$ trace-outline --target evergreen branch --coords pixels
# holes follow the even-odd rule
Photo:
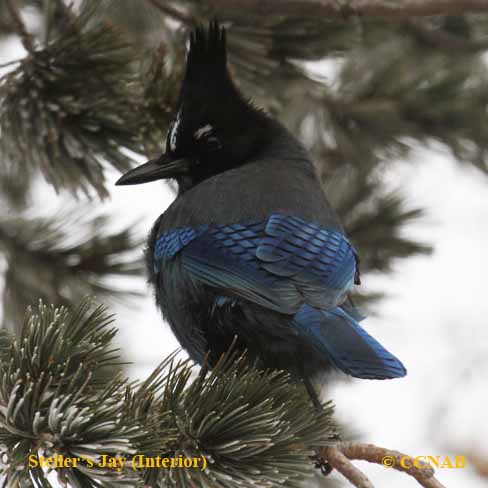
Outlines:
[[[466,38],[450,33],[445,29],[433,28],[429,28],[419,22],[407,21],[405,24],[406,29],[421,41],[431,47],[438,48],[444,50],[448,50],[461,52],[466,51],[480,51],[488,49],[488,37],[486,36],[480,39],[476,39]]]
[[[10,487],[18,482],[25,487],[28,479],[37,486],[52,488],[41,468],[30,468],[27,461],[30,454],[48,456],[59,454],[70,457],[78,457],[84,460],[78,470],[60,469],[57,474],[60,480],[74,486],[93,487],[110,486],[109,482],[116,481],[136,487],[137,478],[133,472],[116,473],[112,470],[89,469],[86,460],[103,455],[130,455],[134,453],[131,443],[142,434],[138,424],[127,425],[122,421],[123,399],[128,383],[117,378],[101,383],[97,381],[101,369],[118,361],[117,352],[111,344],[116,331],[111,326],[113,319],[102,306],[95,308],[86,300],[71,312],[64,308],[57,309],[40,304],[36,312],[28,309],[19,341],[11,339],[9,348],[3,347],[0,363],[0,444],[7,461],[5,473]],[[104,480],[103,485],[96,480]]]
[[[32,180],[31,179],[32,174],[28,171],[24,171],[20,168],[4,164],[0,164],[0,203],[11,209],[21,209],[27,204],[28,194],[31,187]]]
[[[425,54],[425,62],[420,66],[413,61],[419,48],[411,39],[398,37],[372,48],[356,50],[344,65],[339,75],[340,91],[332,102],[327,101],[333,133],[339,152],[358,165],[364,155],[373,151],[377,158],[391,159],[392,155],[407,156],[412,146],[408,139],[428,144],[433,141],[442,142],[461,162],[468,161],[485,172],[488,168],[488,152],[485,142],[488,136],[484,110],[488,99],[487,83],[488,75],[476,56],[466,56],[454,63],[450,54],[442,55],[436,50]],[[400,49],[403,53],[403,58],[397,57]]]
[[[146,117],[148,121],[147,128],[144,132],[144,146],[148,154],[156,154],[165,149],[161,147],[161,142],[166,140],[166,132],[173,117],[179,94],[178,88],[180,84],[183,74],[182,70],[184,63],[175,63],[174,68],[169,72],[167,64],[166,50],[164,46],[159,46],[159,48],[154,50],[146,67],[142,69],[141,79],[143,96],[145,107]]]
[[[404,21],[396,26],[375,20],[352,24],[340,19],[318,16],[311,18],[307,10],[310,2],[300,2],[300,10],[291,15],[283,16],[280,8],[268,16],[260,14],[259,5],[254,11],[246,2],[246,9],[214,11],[209,2],[185,2],[186,12],[195,19],[217,16],[230,24],[228,38],[230,67],[243,89],[280,119],[290,118],[290,127],[296,133],[301,122],[313,120],[316,125],[312,140],[316,150],[327,133],[329,141],[328,148],[338,154],[337,164],[356,164],[361,167],[376,166],[379,162],[408,156],[416,140],[426,144],[436,140],[446,145],[459,160],[469,162],[484,171],[488,171],[487,138],[484,109],[487,98],[487,80],[478,55],[486,42],[483,37],[477,39],[469,33],[480,23],[479,32],[484,32],[482,21],[468,18],[445,18],[428,21],[435,27],[431,29],[418,24],[431,35],[440,38],[434,43],[428,43]],[[319,80],[294,62],[317,60],[339,55],[345,58],[344,68],[339,72],[338,91],[334,92],[325,80]],[[424,62],[421,67],[413,64],[421,45]],[[452,23],[466,25],[467,32],[452,27]],[[445,37],[450,42],[441,49],[439,45]],[[459,49],[466,53],[460,61]],[[456,49],[449,49],[449,43],[457,45]],[[317,158],[325,167],[329,163]]]
[[[206,0],[206,6],[214,12],[225,18],[233,11],[251,12],[255,15],[271,19],[279,12],[279,17],[305,16],[311,18],[331,18],[341,19],[355,17],[365,18],[370,17],[401,20],[406,18],[442,15],[460,15],[470,13],[488,12],[488,3],[484,0],[403,0],[399,2],[394,2],[382,0],[309,0],[305,1],[295,0]]]
[[[419,208],[408,208],[401,194],[396,191],[386,191],[374,170],[378,164],[371,164],[373,169],[368,169],[367,160],[364,169],[344,162],[340,163],[330,163],[331,157],[322,156],[322,180],[326,193],[341,219],[349,237],[360,254],[360,268],[362,272],[390,271],[393,261],[398,258],[405,258],[419,254],[428,254],[433,250],[429,245],[409,239],[404,235],[403,230],[406,226],[419,220],[424,217],[424,211]]]
[[[484,109],[487,99],[487,76],[479,56],[486,39],[472,35],[475,31],[484,32],[482,19],[444,17],[431,22],[433,29],[418,25],[437,41],[429,43],[405,21],[396,26],[375,20],[349,25],[342,20],[321,16],[309,17],[310,2],[300,2],[300,10],[281,17],[282,8],[264,16],[257,5],[246,3],[246,10],[211,10],[209,1],[195,6],[201,16],[215,16],[232,21],[229,30],[229,61],[244,89],[252,93],[280,118],[290,117],[292,131],[301,130],[301,122],[313,123],[313,151],[318,149],[326,133],[328,140],[327,149],[338,154],[337,164],[356,164],[361,167],[376,166],[379,162],[408,156],[416,141],[426,144],[439,140],[462,162],[467,161],[484,171],[488,170],[488,155],[485,142],[487,138]],[[318,80],[305,70],[297,67],[292,61],[319,59],[339,53],[344,59],[335,94],[325,80]],[[424,61],[421,66],[414,65],[421,47]],[[446,37],[450,41],[440,48],[441,43]],[[324,158],[316,158],[319,162],[328,165]],[[459,54],[461,48],[465,54],[460,61]]]
[[[14,28],[13,24],[11,20],[11,16],[7,6],[6,2],[0,2],[0,40],[2,40],[4,35],[8,35],[14,32]]]
[[[184,14],[184,11],[179,16],[174,6],[175,1],[167,1],[160,2],[161,9],[146,0],[83,0],[83,5],[96,9],[96,18],[115,25],[124,32],[125,37],[130,38],[132,45],[137,49],[141,48],[141,55],[148,49],[153,49],[162,43],[167,47],[170,54],[174,54],[173,48],[179,48],[182,40],[181,32],[184,29],[175,29],[174,21],[181,23],[172,13],[179,17]],[[171,65],[174,60],[169,55]],[[169,3],[169,9],[165,8]]]
[[[41,170],[47,180],[57,189],[66,188],[75,193],[80,191],[89,194],[89,189],[95,189],[100,196],[106,196],[104,168],[108,163],[121,172],[128,170],[133,164],[127,150],[143,154],[143,133],[147,126],[138,78],[132,73],[130,66],[134,53],[128,44],[114,28],[94,21],[92,10],[84,10],[80,15],[65,25],[45,48],[37,51],[4,77],[0,86],[1,109],[0,114],[0,128],[2,132],[0,148],[7,165]]]
[[[70,311],[66,307],[56,308],[44,305],[41,300],[36,309],[27,308],[19,339],[10,338],[9,360],[4,362],[8,372],[8,383],[2,386],[14,388],[18,378],[27,376],[34,381],[40,381],[47,373],[51,376],[50,385],[60,393],[75,387],[99,387],[92,370],[118,363],[118,351],[110,345],[117,332],[116,328],[109,328],[113,322],[113,316],[108,314],[106,308],[102,306],[95,307],[89,299],[84,299],[77,307]]]
[[[0,64],[0,68],[2,68],[10,66],[14,64],[18,64],[23,61],[21,60],[23,59],[17,59],[8,62],[2,63]]]
[[[7,7],[17,31],[21,38],[24,48],[30,53],[34,53],[34,47],[33,40],[31,36],[28,32],[23,22],[19,12],[13,0],[6,0]]]
[[[190,385],[191,368],[187,361],[174,365],[166,372],[167,362],[157,369],[150,378],[135,390],[128,402],[128,417],[138,419],[145,425],[151,417],[157,423],[151,423],[155,444],[159,443],[158,452],[167,452],[174,456],[197,457],[203,455],[209,460],[208,470],[201,472],[179,470],[176,477],[166,470],[146,470],[144,477],[147,486],[183,486],[190,480],[197,486],[211,486],[217,488],[236,488],[243,485],[274,486],[278,478],[280,486],[301,486],[301,481],[313,472],[309,457],[315,452],[311,446],[329,444],[335,433],[335,426],[331,420],[332,406],[326,403],[322,412],[318,414],[302,389],[289,384],[288,376],[280,372],[262,372],[249,367],[244,357],[238,357],[235,352],[229,351],[210,373],[205,365]],[[162,438],[167,442],[161,448]]]
[[[418,208],[410,209],[405,209],[403,199],[394,192],[380,197],[378,195],[379,191],[376,187],[376,191],[363,195],[361,199],[348,214],[344,214],[344,224],[352,241],[361,251],[361,268],[365,271],[387,271],[391,269],[392,261],[397,258],[405,258],[417,254],[428,254],[432,252],[432,248],[428,245],[411,240],[402,235],[402,231],[406,225],[423,217],[424,211]]]
[[[135,295],[131,290],[116,289],[108,283],[108,278],[116,276],[142,276],[144,268],[142,258],[137,252],[142,243],[139,239],[134,238],[134,229],[130,228],[114,232],[107,229],[110,219],[108,215],[93,215],[89,207],[58,212],[53,219],[26,217],[22,214],[16,217],[1,217],[0,222],[0,247],[6,259],[4,298],[4,322],[15,323],[16,318],[23,315],[25,308],[39,298],[57,305],[72,305],[85,296],[91,294],[106,297]]]
[[[43,24],[41,31],[43,35],[42,38],[42,45],[46,46],[50,41],[53,36],[59,36],[63,30],[67,29],[68,31],[73,29],[73,25],[76,21],[76,14],[72,7],[73,7],[74,1],[58,0],[23,0],[26,4],[35,8],[40,16]]]
[[[212,372],[204,366],[191,383],[192,366],[189,361],[177,361],[172,354],[144,382],[136,384],[117,378],[105,383],[96,382],[100,368],[117,359],[111,343],[116,331],[112,326],[112,318],[103,307],[93,308],[87,300],[73,311],[40,305],[36,312],[28,310],[20,338],[16,340],[5,333],[0,333],[0,444],[7,462],[4,472],[10,486],[31,486],[52,488],[43,469],[28,467],[29,455],[78,457],[78,465],[57,469],[58,478],[62,483],[85,488],[107,488],[115,486],[211,486],[217,488],[236,488],[244,486],[283,487],[297,488],[315,470],[309,459],[316,447],[329,445],[336,432],[330,403],[325,403],[322,412],[317,412],[300,385],[290,384],[288,375],[278,371],[262,371],[252,368],[244,358],[231,351],[222,357]],[[132,470],[130,460],[135,455],[145,458],[168,457],[205,458],[208,464],[204,471],[180,465],[177,470],[143,467],[138,471]],[[128,459],[119,472],[99,464],[103,455]]]
[[[335,468],[355,486],[359,488],[373,488],[373,485],[364,474],[350,463],[350,460],[362,460],[392,468],[405,473],[416,479],[420,485],[426,488],[445,488],[434,476],[434,471],[430,464],[417,460],[406,464],[402,462],[405,458],[411,460],[411,457],[401,452],[380,447],[374,445],[354,442],[342,442],[331,446],[327,446],[320,449],[321,455]]]
[[[371,175],[365,176],[345,166],[336,171],[324,185],[330,198],[338,212],[351,241],[359,252],[360,260],[359,269],[363,275],[372,272],[390,272],[396,259],[431,253],[433,247],[406,237],[403,231],[410,223],[420,220],[424,215],[424,211],[419,208],[406,208],[403,198],[395,192],[389,192],[385,194],[384,190],[378,182],[371,182]],[[355,303],[367,309],[370,303],[383,297],[382,293],[365,293],[360,287],[355,289],[353,297]]]

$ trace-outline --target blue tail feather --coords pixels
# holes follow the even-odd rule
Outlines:
[[[406,370],[402,363],[364,330],[355,319],[339,307],[329,310],[321,310],[305,304],[294,317],[293,324],[301,334],[307,335],[316,349],[323,353],[332,364],[345,373],[357,378],[374,379],[385,379],[402,377],[406,375]]]

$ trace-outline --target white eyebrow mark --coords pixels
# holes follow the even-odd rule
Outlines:
[[[176,119],[170,133],[170,147],[171,151],[175,151],[176,149],[176,144],[177,134],[181,120],[181,109],[180,109],[177,114]]]
[[[210,124],[208,124],[198,129],[194,134],[194,139],[197,140],[201,139],[202,137],[211,132],[212,132],[213,128]]]

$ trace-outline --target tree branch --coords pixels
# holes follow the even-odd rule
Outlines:
[[[238,0],[207,0],[206,5],[212,10],[219,13],[222,17],[226,17],[226,12],[231,13],[237,9],[244,9],[255,14],[266,16],[278,15],[282,18],[297,15],[313,18],[322,17],[334,18],[367,17],[379,17],[393,19],[400,19],[441,15],[456,15],[480,12],[488,12],[488,2],[484,0],[403,0],[399,2],[394,2],[382,0]]]
[[[21,59],[17,59],[3,63],[0,64],[0,68],[8,67],[9,66],[13,64],[17,64],[21,62],[23,60]]]
[[[370,444],[351,442],[342,442],[330,447],[325,447],[320,450],[320,455],[334,468],[338,471],[354,485],[358,488],[374,488],[374,486],[365,475],[350,462],[350,460],[362,460],[378,464],[401,471],[411,476],[417,480],[419,484],[425,488],[445,488],[434,476],[434,471],[430,464],[424,462],[419,460],[415,460],[409,456],[401,452],[380,447]]]
[[[373,488],[375,487],[362,471],[355,467],[347,457],[336,447],[326,447],[321,449],[321,455],[327,460],[331,467],[335,468],[339,472],[355,486],[359,488]]]
[[[17,8],[13,0],[7,0],[7,6],[17,31],[21,38],[24,48],[30,53],[34,53],[34,46],[31,35],[28,32],[24,24]]]
[[[452,51],[480,51],[488,48],[488,36],[478,39],[471,39],[453,35],[444,30],[438,29],[431,29],[424,26],[417,22],[411,21],[407,21],[405,24],[405,28],[409,30],[418,40],[432,47]]]

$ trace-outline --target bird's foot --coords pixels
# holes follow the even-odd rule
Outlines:
[[[322,475],[327,476],[331,473],[333,469],[329,462],[317,454],[315,455],[310,457],[310,458],[314,464],[316,469],[320,469]]]

